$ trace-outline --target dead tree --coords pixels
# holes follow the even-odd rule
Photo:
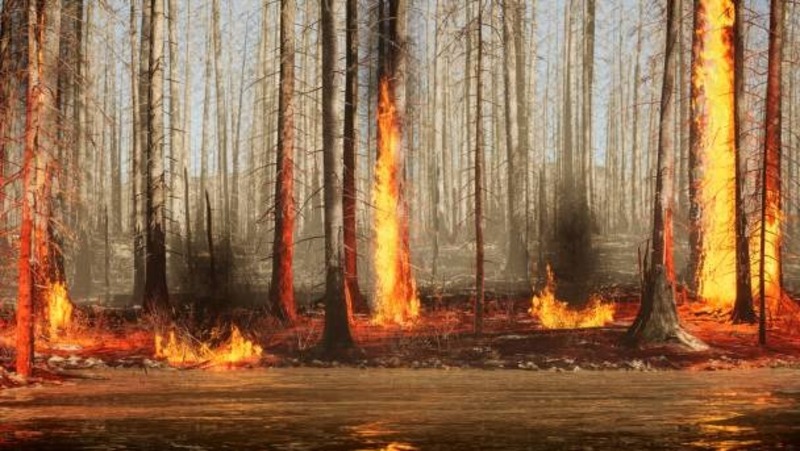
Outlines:
[[[164,29],[164,0],[149,0],[151,4],[149,45],[148,97],[147,136],[145,151],[147,175],[145,217],[145,240],[146,258],[144,288],[142,304],[147,312],[165,314],[169,307],[169,295],[167,287],[166,272],[165,214],[166,202],[164,164],[164,140],[163,81],[164,59],[163,51]]]
[[[674,148],[672,140],[673,134],[670,128],[674,123],[673,118],[675,111],[672,98],[676,55],[674,50],[678,33],[677,4],[676,0],[667,0],[667,30],[660,109],[656,186],[654,195],[653,224],[650,255],[643,282],[641,306],[638,315],[624,338],[631,344],[677,341],[694,349],[701,349],[706,346],[681,328],[676,307],[674,285],[667,277],[665,266],[666,251],[671,244],[665,241],[665,222],[671,220],[674,200]]]
[[[343,156],[344,162],[343,197],[343,204],[345,276],[351,298],[353,312],[368,313],[369,307],[359,288],[357,262],[358,257],[357,244],[357,222],[356,205],[357,199],[356,178],[357,124],[358,90],[358,0],[346,0],[346,38],[345,61],[345,86]]]
[[[322,59],[322,118],[323,148],[325,256],[326,280],[325,309],[325,319],[323,335],[323,347],[328,351],[351,347],[353,342],[350,330],[349,317],[350,298],[349,286],[346,282],[343,264],[344,251],[343,232],[343,203],[341,182],[343,149],[337,139],[339,124],[338,112],[340,107],[339,94],[337,40],[335,24],[335,0],[320,0],[321,36],[323,44]]]
[[[272,274],[269,299],[272,314],[284,321],[293,322],[296,315],[295,309],[293,265],[295,212],[294,189],[294,164],[293,160],[294,146],[294,71],[295,51],[294,36],[295,0],[281,0],[280,5],[281,16],[280,23],[280,89],[278,118],[277,175],[275,181],[275,228],[272,255]]]
[[[781,270],[780,236],[770,237],[773,242],[767,243],[767,222],[778,222],[782,216],[781,193],[781,152],[782,138],[781,134],[782,120],[781,102],[782,88],[782,65],[784,30],[784,0],[771,0],[768,72],[766,102],[764,149],[761,186],[761,217],[759,273],[759,345],[766,345],[766,311],[767,283],[778,289],[769,295],[781,297]],[[766,258],[774,258],[778,268],[777,272],[770,275],[776,280],[765,280]],[[777,305],[780,299],[772,299],[772,305]],[[772,247],[767,255],[767,246]]]
[[[476,34],[477,48],[476,61],[477,69],[475,119],[475,135],[476,139],[474,161],[474,193],[475,215],[476,261],[476,289],[474,309],[474,330],[476,335],[481,335],[483,328],[484,292],[484,259],[483,212],[483,170],[484,162],[482,116],[482,70],[483,56],[482,25],[483,10],[482,1],[478,0],[478,12],[476,22]]]
[[[743,149],[742,144],[742,128],[746,113],[744,103],[745,88],[744,71],[744,49],[745,43],[743,33],[744,23],[742,0],[734,0],[735,13],[734,38],[734,61],[735,93],[734,97],[735,119],[734,125],[735,129],[735,162],[736,168],[735,191],[736,262],[737,283],[736,288],[736,297],[731,316],[732,323],[755,323],[756,319],[752,296],[749,242],[749,237],[747,233],[747,219],[745,211],[745,176],[742,158]]]

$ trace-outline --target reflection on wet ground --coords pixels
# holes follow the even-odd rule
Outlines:
[[[93,379],[78,379],[59,386],[0,391],[0,447],[19,449],[229,449],[322,450],[511,449],[705,448],[714,449],[791,447],[800,441],[800,370],[748,370],[711,373],[689,372],[634,373],[630,372],[587,372],[569,373],[463,370],[266,369],[228,372],[106,370],[78,373]]]

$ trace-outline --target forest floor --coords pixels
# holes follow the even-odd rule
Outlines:
[[[452,249],[444,261],[450,273],[440,274],[439,280],[417,273],[423,309],[417,321],[404,327],[374,325],[368,316],[355,315],[352,326],[356,350],[334,357],[322,355],[318,346],[323,331],[323,308],[318,294],[307,294],[302,302],[304,312],[294,326],[286,328],[270,320],[262,308],[249,306],[234,308],[226,306],[211,315],[190,309],[181,312],[177,333],[193,343],[218,346],[231,336],[230,325],[236,325],[245,337],[263,349],[262,356],[239,366],[283,367],[458,368],[510,369],[561,372],[591,370],[648,371],[673,370],[715,370],[768,367],[800,367],[800,317],[768,322],[767,346],[758,346],[757,325],[731,325],[726,315],[704,312],[698,303],[679,299],[679,315],[684,328],[708,344],[710,349],[694,353],[674,344],[633,349],[620,342],[639,307],[636,269],[636,239],[620,237],[599,242],[597,260],[602,263],[592,276],[592,284],[605,302],[614,303],[614,319],[604,327],[580,329],[547,329],[528,312],[531,305],[529,294],[520,294],[519,286],[499,283],[504,278],[500,265],[493,264],[487,278],[488,292],[483,334],[478,338],[473,332],[471,281],[458,275],[469,274],[469,249]],[[79,303],[74,327],[58,338],[47,340],[43,334],[36,340],[36,374],[40,381],[60,380],[67,370],[99,367],[156,369],[170,366],[165,359],[156,358],[154,327],[138,310],[125,303]],[[0,301],[0,388],[19,385],[23,382],[12,373],[14,357],[13,309]],[[221,367],[201,359],[178,367],[187,368]],[[494,261],[502,261],[500,249],[490,247],[488,256]],[[794,272],[799,265],[793,254],[786,264]],[[789,278],[787,288],[794,289]],[[797,306],[797,299],[788,301]]]
[[[236,366],[287,367],[435,368],[440,369],[470,368],[565,372],[590,370],[601,371],[723,370],[768,367],[800,367],[800,333],[796,323],[772,322],[769,327],[767,347],[758,346],[756,325],[732,325],[723,317],[700,311],[692,304],[680,305],[681,320],[686,329],[709,345],[706,351],[690,351],[678,345],[663,345],[638,348],[622,345],[621,340],[638,309],[638,303],[620,299],[617,303],[613,322],[605,327],[578,329],[546,329],[526,311],[530,301],[498,303],[490,301],[483,334],[478,337],[472,332],[473,317],[466,307],[428,308],[415,323],[405,327],[374,325],[368,317],[356,315],[353,322],[353,333],[357,346],[354,351],[327,358],[318,348],[323,328],[322,310],[314,310],[301,317],[293,327],[281,328],[258,318],[254,311],[239,310],[227,319],[240,327],[245,336],[263,348],[261,357]],[[127,320],[112,312],[94,313],[92,322],[58,339],[37,341],[35,382],[56,381],[73,369],[137,367],[147,369],[165,368],[171,365],[155,357],[154,334],[146,319]],[[0,388],[23,384],[10,370],[13,366],[13,327],[4,327],[0,332]],[[200,361],[176,366],[180,368],[217,368],[229,366]],[[216,328],[217,344],[227,328]],[[193,337],[199,340],[210,335]]]

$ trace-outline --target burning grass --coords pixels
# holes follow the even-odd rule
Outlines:
[[[529,313],[538,318],[542,326],[547,329],[577,329],[603,326],[613,321],[615,308],[613,304],[603,302],[599,296],[593,294],[586,307],[580,310],[570,309],[566,302],[556,300],[556,283],[554,274],[548,264],[547,269],[547,282],[541,293],[533,296]]]
[[[173,326],[165,336],[159,333],[155,333],[155,358],[166,359],[171,365],[182,366],[230,366],[239,364],[258,363],[262,355],[262,347],[245,338],[237,326],[231,326],[229,338],[218,346],[214,347],[208,342],[200,341],[186,333],[177,332]],[[219,332],[215,330],[212,335],[218,336]]]

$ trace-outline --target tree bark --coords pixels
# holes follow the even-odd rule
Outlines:
[[[652,237],[650,257],[644,280],[641,306],[636,319],[625,335],[625,339],[633,344],[673,341],[677,341],[693,349],[703,349],[707,346],[681,329],[676,308],[674,286],[667,278],[664,264],[667,246],[665,231],[665,222],[671,221],[674,198],[671,185],[674,178],[674,150],[672,140],[673,134],[670,128],[674,123],[673,116],[675,109],[672,101],[675,66],[675,45],[678,32],[677,5],[676,0],[667,0],[667,31],[660,110],[656,184],[654,200]]]
[[[732,322],[736,324],[741,323],[755,323],[756,319],[752,296],[750,261],[749,238],[747,231],[747,220],[745,208],[745,175],[743,167],[742,154],[743,150],[742,129],[746,115],[744,103],[745,90],[744,67],[744,52],[745,48],[742,0],[734,0],[735,13],[734,38],[734,71],[736,93],[734,97],[735,107],[735,159],[736,171],[735,216],[736,238],[736,271],[737,275],[736,298],[731,315]]]
[[[163,56],[164,22],[164,0],[149,0],[151,4],[151,26],[149,38],[149,54],[148,89],[149,87],[147,126],[148,137],[145,149],[146,153],[147,181],[146,191],[147,195],[145,212],[146,216],[146,256],[144,290],[142,303],[146,311],[159,315],[166,314],[169,307],[169,297],[166,276],[165,209],[164,140],[163,81],[164,60]]]
[[[358,26],[358,0],[347,0],[346,7],[345,101],[344,106],[344,136],[343,143],[344,173],[343,188],[345,276],[351,298],[353,312],[368,313],[369,307],[359,288],[357,261],[358,257],[357,244],[357,223],[356,204],[357,200],[356,177],[357,127],[358,97],[358,47],[359,43]]]
[[[295,0],[281,0],[280,41],[280,90],[278,119],[277,174],[275,185],[275,229],[272,256],[273,267],[270,289],[270,307],[273,315],[286,322],[294,322],[296,314],[295,309],[293,266],[295,209],[293,172],[294,135],[294,65],[295,55],[294,36]]]
[[[766,346],[766,323],[767,307],[775,307],[781,299],[773,298],[782,296],[781,275],[781,248],[779,235],[767,237],[767,222],[779,222],[782,217],[781,192],[782,113],[781,108],[782,82],[782,65],[784,30],[784,0],[771,0],[769,50],[766,102],[764,152],[762,171],[761,198],[760,256],[759,265],[759,345]],[[770,274],[775,280],[766,280],[765,270],[768,245],[770,249],[770,256],[778,261],[770,264],[777,264],[777,273]],[[767,284],[777,287],[777,291],[767,290]],[[768,305],[766,299],[769,293],[773,297]]]
[[[353,343],[349,325],[351,299],[348,285],[345,280],[343,231],[344,226],[341,178],[343,148],[336,138],[339,127],[339,88],[337,40],[335,25],[335,0],[320,0],[321,36],[323,44],[322,59],[322,108],[324,199],[325,259],[326,274],[325,319],[323,335],[323,347],[329,351],[351,347]]]
[[[483,61],[482,20],[483,14],[481,0],[478,0],[477,28],[476,35],[477,46],[476,63],[477,67],[476,90],[475,121],[475,136],[476,140],[474,162],[474,183],[476,258],[476,289],[474,309],[475,320],[474,325],[474,331],[476,335],[481,335],[483,330],[484,302],[484,247],[483,224],[483,166],[484,162],[482,118],[482,65]]]

